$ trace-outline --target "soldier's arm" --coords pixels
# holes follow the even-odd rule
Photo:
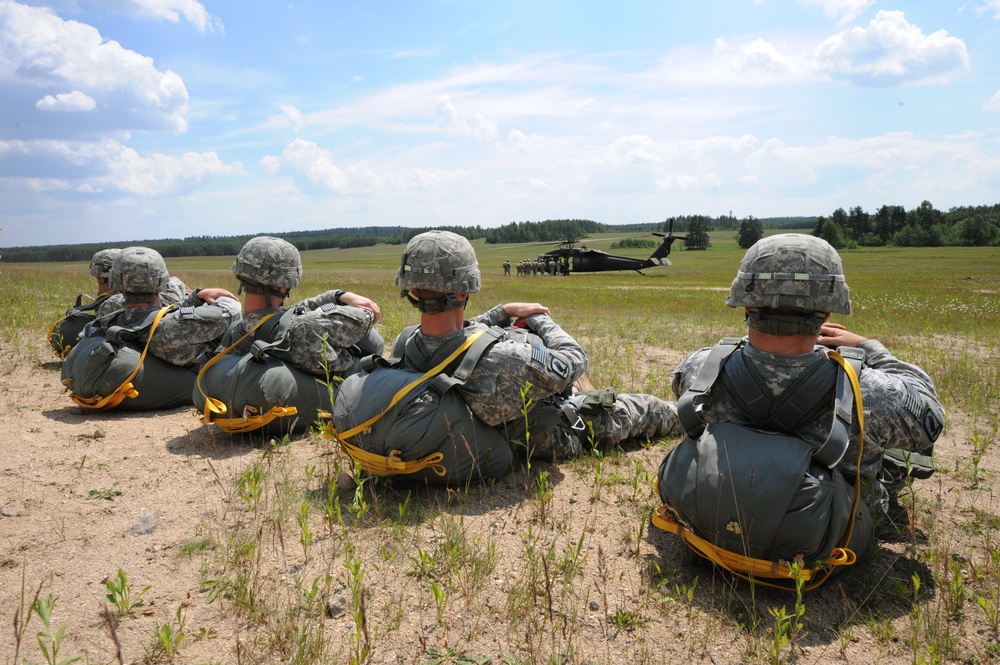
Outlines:
[[[317,375],[323,375],[328,371],[332,373],[340,373],[353,369],[357,356],[352,347],[367,337],[375,318],[369,310],[350,306],[340,306],[328,303],[314,310],[306,311],[292,319],[286,334],[286,342],[280,350],[275,350],[273,354],[308,372]]]
[[[918,366],[904,362],[894,356],[878,341],[869,339],[857,345],[866,353],[861,381],[866,417],[867,435],[886,448],[899,448],[907,450],[924,450],[930,447],[938,437],[945,423],[945,411],[939,402],[933,380]]]

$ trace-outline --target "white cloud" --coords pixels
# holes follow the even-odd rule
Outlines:
[[[379,185],[380,179],[370,168],[366,161],[362,161],[351,167],[343,169],[336,165],[331,151],[319,147],[316,143],[297,138],[287,145],[280,156],[266,156],[261,161],[262,168],[271,173],[289,172],[304,189],[313,191],[328,191],[343,194],[368,191]]]
[[[75,21],[65,21],[45,8],[27,6],[6,0],[0,0],[0,96],[5,101],[0,107],[0,138],[16,127],[18,137],[57,138],[80,138],[136,129],[182,131],[187,128],[188,94],[183,82],[175,73],[157,71],[152,59],[126,49],[114,41],[105,41],[95,28]],[[36,110],[53,108],[60,104],[82,102],[83,95],[96,103],[84,122],[68,123]],[[36,106],[37,100],[52,96],[54,101]],[[74,91],[72,99],[60,99],[67,89]]]
[[[993,97],[982,105],[983,110],[990,111],[996,111],[1000,112],[1000,90],[993,95]]]
[[[54,96],[50,95],[46,95],[35,103],[36,108],[45,111],[67,111],[71,112],[88,111],[93,111],[96,107],[96,103],[94,99],[82,92],[75,90],[69,93],[60,93]]]
[[[867,27],[856,27],[848,29],[823,41],[817,48],[814,55],[817,68],[834,78],[849,80],[856,85],[885,87],[921,83],[939,83],[969,69],[969,56],[964,41],[948,35],[947,31],[939,30],[928,35],[907,21],[902,11],[880,11]]]
[[[33,189],[48,189],[95,195],[119,196],[123,194],[151,197],[184,194],[223,175],[245,175],[241,163],[224,164],[215,152],[199,153],[187,152],[180,159],[162,153],[143,158],[133,149],[113,140],[88,143],[45,140],[33,141],[0,141],[0,177],[6,181],[16,180]]]
[[[1000,20],[1000,0],[984,0],[984,4],[981,9],[983,11],[993,11],[994,13],[993,18]]]
[[[757,74],[765,76],[773,76],[782,77],[795,71],[796,67],[790,58],[779,52],[773,44],[762,39],[755,39],[750,42],[740,45],[734,58],[734,64],[738,72],[742,74]]]
[[[470,119],[460,115],[450,96],[445,95],[440,98],[436,105],[436,112],[441,126],[449,130],[456,131],[461,134],[473,136],[478,140],[485,142],[494,142],[498,140],[499,133],[496,121],[485,117],[478,113],[473,113]]]
[[[875,4],[876,0],[797,0],[806,6],[816,6],[821,8],[826,16],[837,20],[842,23],[848,22],[859,16],[867,9]]]
[[[222,25],[217,19],[209,14],[204,6],[195,0],[84,0],[89,4],[101,7],[112,12],[137,18],[159,20],[178,23],[182,18],[196,27],[203,32],[211,30],[221,30]]]
[[[295,106],[286,104],[278,104],[284,119],[295,131],[301,130],[303,126],[302,114]]]

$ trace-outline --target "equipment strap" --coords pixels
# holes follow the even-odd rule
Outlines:
[[[106,398],[98,395],[88,398],[81,397],[71,392],[70,397],[72,401],[82,407],[94,410],[107,410],[117,407],[126,398],[134,398],[138,396],[138,392],[131,383],[141,368],[154,332],[164,315],[178,306],[170,305],[160,309],[155,316],[150,327],[146,342],[136,366],[129,376],[110,394]],[[139,329],[146,326],[143,324]]]
[[[410,474],[428,468],[439,476],[444,477],[448,471],[439,463],[443,460],[443,454],[437,451],[418,460],[404,461],[399,458],[400,450],[394,450],[387,456],[372,453],[352,444],[348,443],[348,439],[366,430],[383,417],[407,395],[420,385],[444,371],[452,362],[471,348],[487,331],[475,331],[456,349],[445,359],[418,378],[397,391],[386,408],[374,417],[344,432],[330,430],[323,435],[337,441],[348,455],[358,463],[361,469],[375,475],[393,475]],[[490,344],[486,344],[478,348],[479,356]],[[493,338],[490,343],[497,340]]]
[[[283,407],[279,406],[273,407],[264,413],[250,416],[243,414],[239,417],[233,418],[221,418],[228,410],[226,405],[220,400],[207,396],[201,386],[202,377],[209,368],[252,335],[266,322],[278,313],[272,312],[264,317],[249,331],[222,351],[214,356],[202,367],[197,376],[196,385],[205,401],[201,422],[206,425],[213,423],[228,433],[232,434],[249,432],[261,428],[277,418],[297,414],[297,409],[293,406]]]

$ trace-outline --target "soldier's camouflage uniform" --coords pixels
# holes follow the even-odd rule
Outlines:
[[[888,448],[925,452],[931,448],[945,421],[944,411],[937,398],[935,387],[930,377],[918,367],[897,359],[878,341],[869,339],[858,346],[866,353],[859,379],[863,396],[865,429],[864,448],[860,472],[863,478],[877,483],[882,465],[883,452]],[[747,343],[743,347],[743,355],[759,373],[772,397],[781,394],[823,352],[821,347],[807,354],[796,356],[780,356],[755,349]],[[712,401],[702,410],[707,423],[727,422],[748,423],[720,381],[712,389]],[[689,355],[678,366],[673,374],[672,389],[678,398],[685,392],[698,372],[711,349],[703,348]],[[833,406],[832,401],[830,407],[812,422],[796,432],[809,443],[822,444],[829,432]],[[850,481],[856,476],[859,427],[857,417],[853,421],[849,447],[838,467]]]
[[[588,360],[581,346],[547,315],[539,314],[528,318],[528,329],[542,339],[544,347],[511,339],[503,339],[488,348],[464,385],[456,387],[472,412],[487,424],[495,427],[510,440],[507,424],[514,431],[523,419],[522,407],[526,399],[538,403],[547,399],[564,400],[561,396],[587,370]],[[593,415],[585,415],[575,431],[565,418],[546,433],[531,437],[532,454],[539,459],[569,459],[595,446],[614,445],[628,439],[679,436],[682,432],[677,420],[675,405],[651,395],[618,394],[613,405]],[[426,361],[437,350],[455,339],[492,326],[507,327],[513,323],[501,304],[467,322],[464,330],[433,338],[418,332],[416,343],[421,357],[406,356],[405,364],[408,369],[424,372],[431,368]]]
[[[194,291],[184,297],[179,306],[163,316],[149,341],[148,352],[171,364],[196,370],[207,360],[208,354],[215,350],[219,340],[231,324],[239,320],[241,313],[241,303],[233,298],[221,297],[211,304],[206,303],[197,296]],[[159,307],[139,307],[125,309],[106,320],[96,322],[97,327],[128,326],[141,322],[150,312],[157,311]]]
[[[289,308],[266,308],[245,313],[240,323],[226,337],[220,345],[220,351],[252,329],[265,316],[273,312],[279,316],[289,309],[295,311],[281,345],[268,351],[269,354],[314,375],[325,376],[328,370],[331,376],[345,377],[358,371],[360,357],[381,354],[384,344],[380,335],[373,327],[373,313],[358,307],[336,304],[336,290],[331,290],[301,301]],[[237,351],[246,352],[250,344],[244,343]]]

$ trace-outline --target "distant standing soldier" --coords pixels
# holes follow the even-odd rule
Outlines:
[[[504,272],[505,276],[509,277],[511,274],[511,263],[509,259],[506,259],[503,265]]]

